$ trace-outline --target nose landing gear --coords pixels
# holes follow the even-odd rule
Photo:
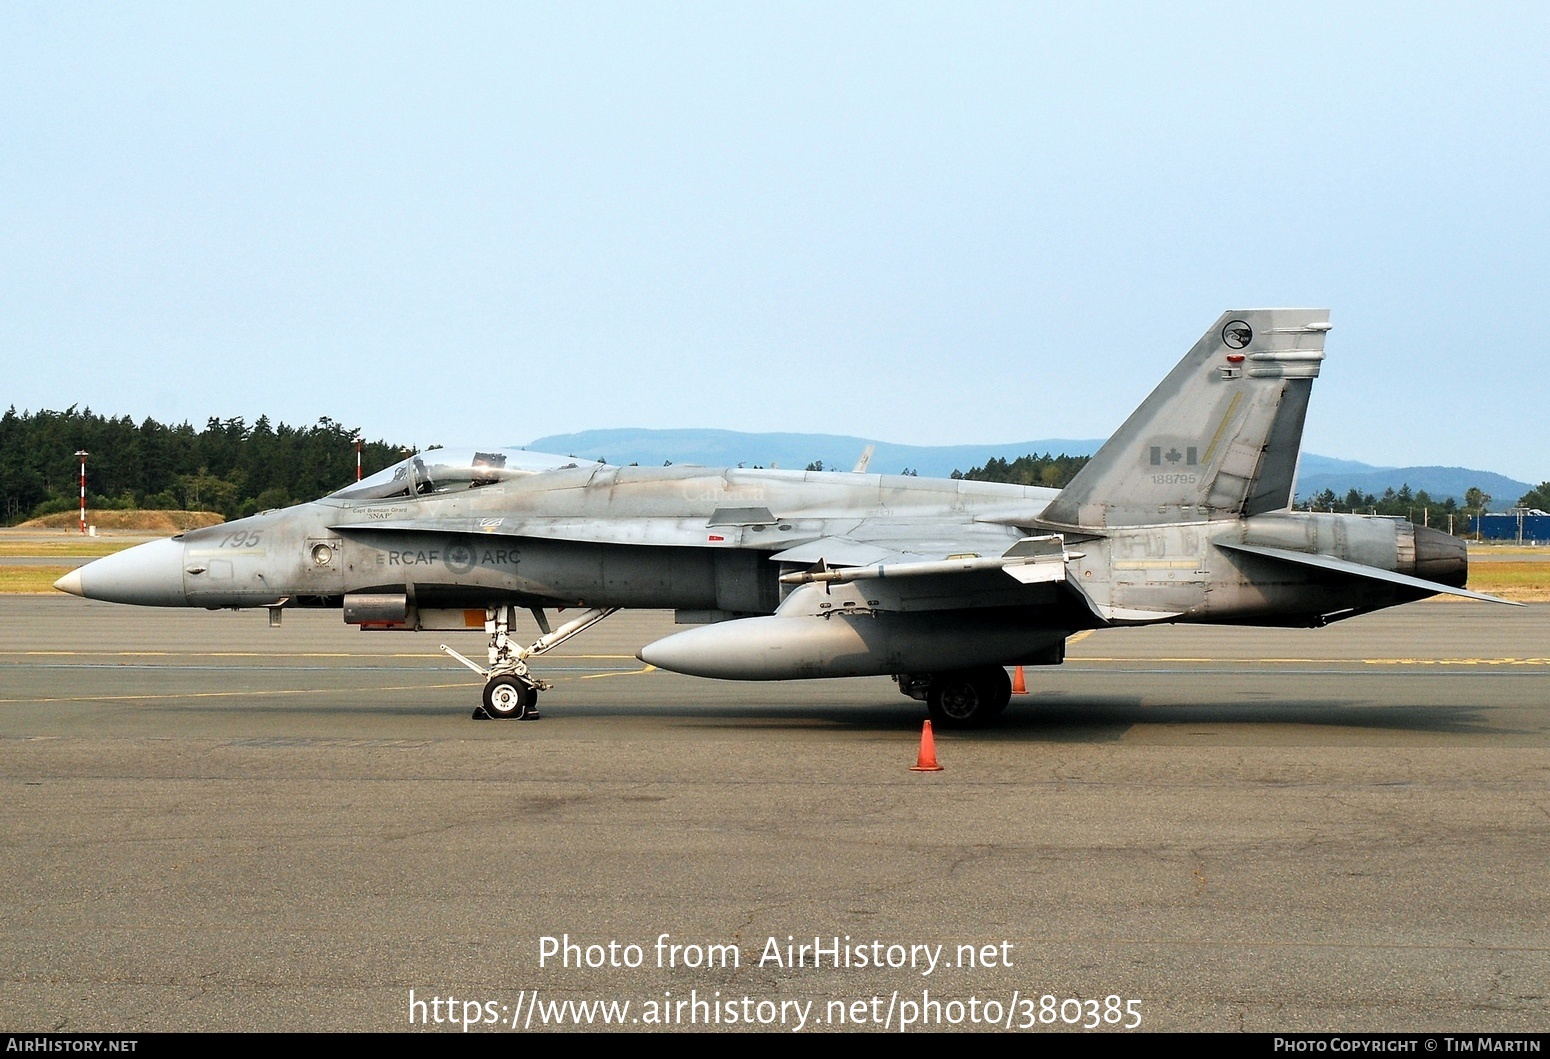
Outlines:
[[[616,612],[618,608],[592,608],[552,631],[542,609],[531,609],[543,634],[528,647],[520,646],[510,635],[517,608],[510,605],[486,608],[485,628],[489,635],[488,666],[481,666],[443,643],[439,649],[486,679],[481,705],[475,708],[473,719],[505,719],[538,720],[540,716],[536,707],[539,692],[552,689],[551,684],[533,675],[526,660],[550,650]]]

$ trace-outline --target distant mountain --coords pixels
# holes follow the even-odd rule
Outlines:
[[[1304,452],[1301,455],[1300,469],[1307,474],[1342,473],[1346,472],[1361,473],[1390,469],[1356,461],[1332,458]]]
[[[547,436],[523,446],[532,450],[604,460],[613,464],[662,465],[665,461],[713,466],[774,466],[799,470],[820,460],[825,469],[850,470],[869,444],[876,447],[868,468],[873,473],[897,474],[908,468],[926,477],[947,477],[954,470],[966,471],[996,457],[1014,458],[1029,453],[1091,455],[1102,445],[1103,439],[1057,439],[957,446],[911,446],[856,437],[825,434],[765,433],[689,429],[674,430],[612,429]]]
[[[798,470],[820,460],[825,469],[850,470],[868,444],[876,447],[868,468],[873,473],[897,474],[908,468],[926,477],[948,477],[954,470],[965,471],[998,457],[1010,460],[1026,454],[1091,455],[1102,445],[1103,439],[1052,439],[954,446],[911,446],[840,434],[756,433],[703,429],[655,430],[626,428],[588,431],[537,438],[523,447],[533,450],[605,460],[613,464],[661,465],[665,462],[720,466],[775,466]],[[1508,508],[1533,486],[1492,472],[1455,467],[1423,466],[1383,467],[1304,452],[1298,480],[1298,497],[1305,498],[1329,488],[1342,497],[1352,488],[1380,497],[1386,489],[1408,485],[1413,492],[1423,490],[1439,500],[1452,496],[1461,503],[1466,489],[1477,486],[1493,497],[1492,509]]]

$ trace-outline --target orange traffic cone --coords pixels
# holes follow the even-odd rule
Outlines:
[[[1017,695],[1023,695],[1028,694],[1023,667],[1019,665],[1014,668],[1012,684],[1012,694]]]
[[[934,747],[934,740],[931,723],[929,719],[924,722],[917,763],[911,767],[911,771],[931,772],[944,770],[937,762]]]

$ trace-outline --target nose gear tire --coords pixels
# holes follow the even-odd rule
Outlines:
[[[483,692],[483,704],[486,712],[492,719],[516,719],[523,716],[531,702],[537,696],[524,684],[515,678],[502,676],[492,679],[486,683]]]

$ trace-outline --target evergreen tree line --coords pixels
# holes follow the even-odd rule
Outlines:
[[[1519,499],[1517,507],[1550,511],[1550,481],[1545,481]]]
[[[0,419],[0,517],[5,525],[77,507],[78,501],[78,450],[88,450],[88,506],[98,509],[214,510],[229,519],[317,498],[348,484],[355,476],[355,433],[326,416],[310,427],[274,426],[265,415],[250,426],[241,418],[209,419],[201,431],[189,424],[167,425],[148,418],[137,424],[128,416],[109,418],[84,410],[17,412],[13,405]],[[1406,485],[1378,496],[1352,489],[1342,498],[1328,489],[1298,505],[1302,510],[1351,512],[1407,517],[1413,522],[1446,529],[1452,515],[1455,532],[1467,532],[1467,517],[1489,509],[1491,496],[1470,488],[1462,505],[1452,498],[1437,500]],[[1057,488],[1066,486],[1091,457],[1047,454],[992,459],[965,472],[954,469],[950,478]],[[362,445],[362,469],[367,476],[402,459],[412,449],[378,440]],[[1519,498],[1518,506],[1550,510],[1550,481]]]
[[[1342,497],[1327,489],[1295,506],[1300,510],[1370,514],[1405,517],[1417,525],[1428,525],[1462,535],[1470,531],[1469,518],[1489,510],[1493,498],[1476,487],[1467,490],[1462,505],[1453,497],[1435,499],[1424,490],[1414,491],[1406,483],[1398,491],[1390,487],[1380,496],[1351,489]],[[1041,456],[1029,454],[1010,461],[996,457],[966,472],[954,471],[951,478],[1059,488],[1063,488],[1088,461],[1090,457],[1065,455],[1053,456],[1047,453]],[[1550,482],[1545,482],[1519,499],[1516,506],[1550,510]]]
[[[1381,497],[1352,488],[1341,498],[1328,488],[1298,506],[1303,510],[1359,513],[1406,517],[1415,524],[1448,529],[1451,523],[1453,532],[1462,535],[1470,531],[1469,519],[1490,511],[1493,497],[1477,487],[1467,488],[1462,505],[1451,497],[1440,500],[1433,498],[1424,490],[1413,492],[1406,483],[1397,491],[1389,487]],[[1550,511],[1550,482],[1544,482],[1519,498],[1515,506]]]
[[[1342,498],[1328,488],[1297,505],[1298,509],[1309,511],[1353,513],[1407,518],[1416,525],[1425,525],[1463,535],[1469,531],[1469,518],[1484,512],[1492,498],[1477,488],[1467,489],[1464,505],[1451,497],[1440,500],[1431,497],[1426,490],[1412,492],[1407,482],[1397,491],[1390,486],[1380,497],[1351,488]]]
[[[312,500],[351,483],[356,475],[355,433],[326,416],[310,427],[275,426],[265,415],[249,426],[242,418],[209,419],[201,431],[189,424],[167,425],[148,418],[137,425],[130,417],[109,418],[84,410],[17,412],[13,405],[0,420],[0,496],[4,525],[77,507],[79,502],[79,450],[88,451],[88,507],[98,509],[213,510],[230,519],[266,509]],[[381,440],[363,444],[362,467],[367,476],[402,459],[408,450]]]
[[[1003,458],[993,458],[982,466],[973,467],[968,472],[953,471],[950,478],[1054,488],[1063,488],[1089,460],[1090,456],[1072,456],[1063,453],[1055,457],[1046,452],[1043,456],[1027,454],[1009,462]]]

